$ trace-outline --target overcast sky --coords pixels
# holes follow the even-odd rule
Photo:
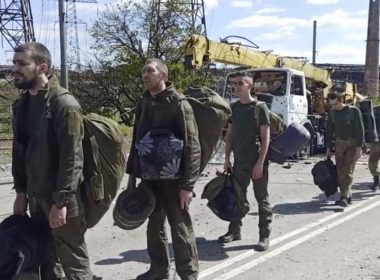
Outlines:
[[[299,56],[311,59],[312,49],[312,39],[313,19],[318,21],[317,58],[317,63],[341,63],[364,64],[365,58],[365,43],[367,32],[369,0],[205,0],[207,13],[206,17],[207,31],[210,39],[216,40],[231,35],[243,36],[258,44],[261,50],[273,50],[274,53],[285,56]],[[54,57],[54,64],[59,65],[58,14],[58,0],[31,0],[34,23],[37,40],[47,45],[50,49]],[[91,4],[77,3],[78,17],[88,24],[79,24],[80,43],[82,63],[88,56],[91,40],[87,34],[87,30],[97,16],[98,11],[104,10],[105,4],[117,2],[109,0],[97,0],[98,4]],[[3,45],[0,54],[0,64],[5,64],[11,57],[8,47],[2,39]]]

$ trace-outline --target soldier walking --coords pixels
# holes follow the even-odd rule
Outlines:
[[[268,170],[269,164],[266,158],[268,150],[270,138],[270,120],[269,111],[265,103],[262,107],[258,115],[259,119],[257,123],[254,112],[257,101],[251,95],[251,90],[253,86],[253,78],[244,73],[239,73],[233,80],[233,86],[236,94],[240,99],[231,105],[232,111],[232,117],[227,129],[224,168],[225,171],[232,170],[232,173],[238,182],[244,194],[245,201],[240,201],[242,211],[241,218],[243,218],[249,209],[247,198],[247,189],[252,179],[254,194],[258,203],[259,213],[259,241],[255,248],[263,252],[269,248],[269,238],[271,229],[270,225],[272,221],[272,212],[269,200],[268,187]],[[227,233],[219,238],[219,242],[225,243],[241,239],[241,230],[242,222],[241,219],[230,223]],[[233,168],[230,159],[232,150],[234,155],[234,163]]]
[[[357,107],[344,104],[344,95],[340,93],[330,93],[328,99],[331,106],[331,109],[329,113],[327,125],[326,143],[327,149],[326,156],[330,158],[332,154],[331,150],[333,146],[333,140],[335,135],[335,157],[337,169],[337,174],[340,191],[340,199],[335,202],[335,204],[346,208],[351,202],[352,199],[350,190],[353,179],[353,175],[356,162],[361,157],[362,146],[364,142],[364,128],[362,116],[360,111]]]
[[[372,183],[371,188],[374,192],[379,186],[379,173],[378,164],[380,157],[380,141],[376,142],[374,142],[370,144],[370,153],[368,162],[369,168],[370,171],[373,177],[373,185]],[[378,134],[379,136],[380,134],[380,116],[379,114],[375,114],[376,129]],[[380,108],[375,108],[375,110]]]
[[[58,79],[53,75],[49,75],[51,67],[51,56],[48,49],[40,43],[27,43],[16,48],[13,60],[14,65],[12,71],[15,87],[24,90],[21,98],[14,105],[14,135],[12,157],[12,170],[16,195],[14,206],[14,215],[26,215],[28,204],[32,220],[37,224],[51,232],[52,241],[47,243],[49,253],[40,271],[42,280],[54,280],[62,279],[61,266],[68,280],[91,280],[92,276],[84,235],[86,230],[83,207],[79,187],[82,181],[83,157],[82,140],[84,136],[81,108],[75,98],[59,85]]]
[[[147,249],[151,261],[149,270],[136,278],[140,280],[145,279],[150,280],[169,279],[170,260],[169,255],[167,234],[164,224],[167,216],[171,231],[175,258],[176,270],[182,280],[196,280],[198,275],[198,256],[193,228],[189,210],[189,206],[193,197],[193,187],[199,175],[201,154],[197,126],[192,108],[183,96],[179,94],[168,80],[168,68],[160,59],[148,59],[142,70],[142,77],[146,91],[136,107],[136,115],[130,154],[127,165],[127,171],[129,175],[128,188],[134,188],[136,183],[136,177],[142,178],[143,182],[152,187],[156,196],[156,208],[150,216],[147,229]],[[180,174],[179,179],[167,179],[147,180],[142,175],[142,161],[138,155],[143,151],[136,148],[141,146],[150,132],[155,129],[163,129],[171,131],[176,137],[183,140],[183,149],[180,167]],[[154,165],[153,161],[146,164]]]

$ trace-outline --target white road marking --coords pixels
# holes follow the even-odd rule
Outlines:
[[[0,184],[12,184],[13,182],[13,177],[2,177],[4,178],[0,178]]]
[[[373,196],[365,200],[353,205],[349,207],[343,212],[334,213],[302,227],[276,238],[271,241],[271,246],[278,244],[283,241],[293,237],[301,233],[311,229],[324,223],[335,218],[352,211],[377,198],[377,196]],[[252,249],[246,252],[231,258],[216,265],[204,270],[199,273],[198,279],[200,280],[225,268],[252,256],[258,253]]]
[[[221,276],[211,279],[214,280],[227,280],[232,278],[251,269],[259,264],[264,262],[296,246],[329,230],[366,212],[380,205],[380,201],[377,201],[371,204],[340,219],[322,227],[312,232],[292,241],[281,246],[273,250],[258,258],[253,260],[230,271]]]

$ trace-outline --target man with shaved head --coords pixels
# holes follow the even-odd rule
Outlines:
[[[259,213],[259,241],[255,248],[256,250],[263,251],[267,250],[269,246],[270,224],[272,220],[272,215],[271,206],[268,199],[268,162],[266,158],[268,150],[270,138],[270,117],[267,105],[263,104],[258,115],[259,120],[257,121],[254,112],[257,102],[251,94],[251,90],[253,86],[253,78],[248,73],[242,72],[235,76],[232,82],[235,91],[235,95],[240,99],[231,105],[232,111],[232,117],[228,127],[226,138],[226,144],[224,170],[226,171],[231,170],[240,187],[245,195],[245,201],[240,201],[241,212],[241,216],[239,220],[231,222],[227,233],[219,238],[219,242],[225,243],[241,239],[241,233],[242,219],[249,210],[249,206],[246,196],[248,186],[252,179],[255,197],[258,203]],[[232,150],[234,155],[234,161],[233,168],[230,159]]]

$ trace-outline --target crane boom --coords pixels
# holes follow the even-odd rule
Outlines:
[[[225,43],[212,41],[200,35],[193,34],[186,42],[185,57],[185,61],[189,67],[197,69],[210,62],[216,62],[234,65],[251,67],[254,68],[260,68],[283,67],[303,71],[305,75],[305,78],[324,85],[324,87],[329,87],[332,83],[329,71],[321,68],[316,67],[309,63],[286,57],[279,56],[267,51],[258,51],[247,47]]]

